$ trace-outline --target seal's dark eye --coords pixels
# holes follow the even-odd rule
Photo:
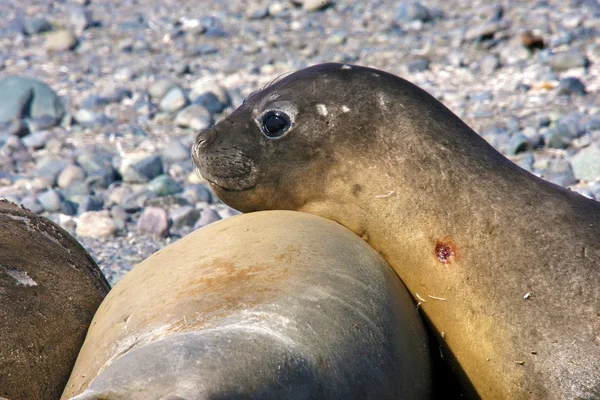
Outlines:
[[[282,136],[290,129],[291,125],[290,119],[287,114],[280,111],[268,111],[261,117],[260,122],[261,128],[264,135],[270,138],[278,138]]]

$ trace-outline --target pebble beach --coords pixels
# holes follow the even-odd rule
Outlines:
[[[238,214],[213,196],[205,183],[195,172],[189,151],[197,134],[234,110],[250,94],[285,73],[328,61],[370,66],[401,76],[434,95],[504,155],[523,168],[540,177],[600,201],[600,5],[597,0],[481,1],[350,1],[306,0],[284,1],[64,0],[3,0],[0,7],[0,196],[49,218],[71,233],[92,255],[112,285],[138,263],[166,245],[207,224]]]

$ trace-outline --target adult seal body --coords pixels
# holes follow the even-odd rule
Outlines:
[[[79,400],[214,399],[426,399],[431,392],[429,356],[425,330],[409,294],[395,273],[375,251],[350,231],[331,221],[311,215],[286,211],[271,211],[238,216],[209,225],[190,234],[153,255],[134,268],[111,291],[97,312],[63,396]]]
[[[0,397],[12,400],[50,400],[59,398],[66,383],[95,312],[109,289],[109,285],[93,260],[77,241],[61,228],[47,219],[4,201],[0,201]]]
[[[472,387],[473,395],[485,398],[548,399],[600,398],[600,204],[533,176],[503,157],[436,99],[406,80],[374,69],[338,64],[323,64],[292,73],[249,97],[245,103],[214,127],[199,134],[193,150],[194,161],[217,195],[229,205],[243,212],[268,209],[301,210],[334,220],[354,231],[380,252],[408,287],[442,344],[442,353]]]

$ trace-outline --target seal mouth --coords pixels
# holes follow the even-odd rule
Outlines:
[[[202,142],[197,142],[192,149],[192,157],[194,164],[194,170],[197,175],[209,182],[209,184],[225,191],[232,192],[239,192],[252,189],[257,185],[256,169],[253,161],[235,147],[212,149],[208,151]]]
[[[194,168],[196,175],[206,180],[210,186],[214,186],[226,192],[240,192],[253,189],[258,185],[255,179],[251,179],[251,173],[244,176],[232,177],[220,177],[214,176],[202,169],[195,163]]]

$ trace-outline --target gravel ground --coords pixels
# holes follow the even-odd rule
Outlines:
[[[140,0],[4,1],[0,5],[0,195],[53,219],[71,232],[90,252],[113,284],[137,263],[165,245],[206,224],[236,214],[213,197],[194,172],[189,153],[195,134],[233,110],[247,95],[286,72],[322,62],[336,61],[375,67],[400,75],[431,92],[493,145],[519,165],[544,178],[600,201],[600,7],[596,0],[560,1],[399,1],[331,1],[277,2]]]

